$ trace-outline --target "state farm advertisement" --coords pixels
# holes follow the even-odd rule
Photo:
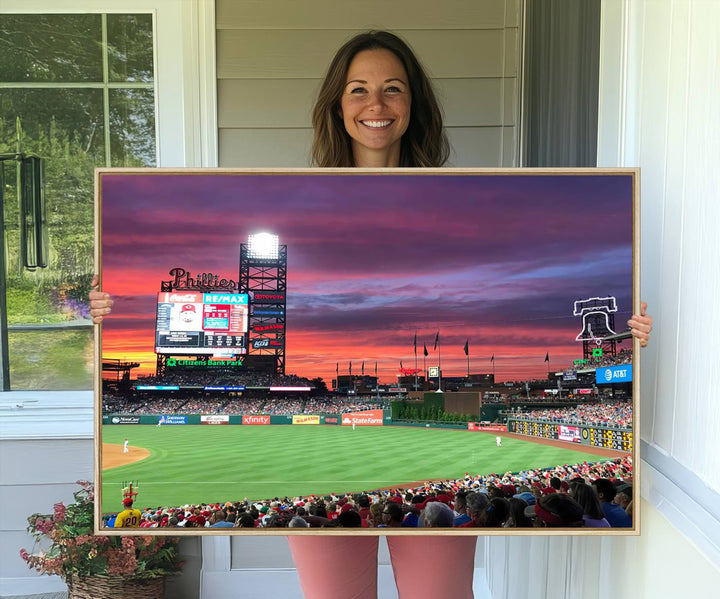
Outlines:
[[[201,425],[225,425],[229,424],[229,415],[201,415]]]
[[[559,425],[558,430],[558,438],[559,440],[575,442],[579,443],[581,441],[581,437],[580,428],[572,426]]]
[[[242,425],[270,425],[270,415],[255,415],[251,416],[245,415],[242,418]]]
[[[293,415],[292,424],[311,425],[315,425],[320,424],[320,415]]]
[[[349,413],[342,414],[342,425],[346,426],[354,424],[358,426],[383,426],[383,410],[368,410],[368,411]]]
[[[474,422],[468,422],[468,430],[476,431],[497,432],[507,432],[507,427],[499,425],[484,425],[480,423]]]

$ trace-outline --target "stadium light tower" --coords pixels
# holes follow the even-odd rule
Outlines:
[[[248,241],[240,246],[239,292],[248,294],[250,298],[248,364],[254,367],[267,366],[269,360],[275,373],[284,374],[285,370],[286,301],[287,281],[287,245],[280,245],[278,236],[267,232],[249,234]]]

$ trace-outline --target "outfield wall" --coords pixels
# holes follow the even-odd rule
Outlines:
[[[377,426],[393,424],[389,410],[371,410],[363,412],[328,414],[267,415],[225,415],[221,414],[205,415],[198,414],[148,415],[125,414],[121,413],[113,414],[104,414],[102,418],[103,425],[201,425],[341,425],[370,425]]]
[[[427,428],[458,429],[467,431],[468,427],[467,423],[453,424],[445,423],[441,423],[412,422],[395,421],[391,424],[395,426],[416,427]]]
[[[577,425],[565,424],[543,420],[536,420],[509,418],[507,427],[509,432],[546,439],[560,440],[585,445],[628,452],[632,452],[633,431],[601,426]]]

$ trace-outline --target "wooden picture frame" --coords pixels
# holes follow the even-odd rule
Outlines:
[[[639,344],[628,333],[626,321],[639,310],[639,169],[110,169],[96,170],[96,258],[102,289],[113,295],[112,314],[97,328],[95,354],[96,533],[177,535],[398,534],[516,535],[539,534],[639,534],[638,448],[632,433],[639,425]],[[561,527],[504,528],[171,527],[107,528],[107,514],[121,512],[123,497],[132,496],[144,519],[200,521],[193,512],[262,504],[266,523],[286,524],[299,507],[328,500],[353,505],[364,492],[373,504],[408,495],[403,511],[421,515],[434,500],[451,506],[458,489],[485,492],[490,481],[509,499],[522,483],[550,483],[544,467],[563,467],[562,496],[572,476],[621,478],[632,483],[633,525],[619,528]],[[246,236],[262,232],[277,235],[269,247],[250,245]],[[340,519],[347,525],[357,523],[352,515]],[[618,463],[589,465],[615,457]]]

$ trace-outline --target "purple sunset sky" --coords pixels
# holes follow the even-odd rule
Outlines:
[[[571,313],[574,300],[613,294],[617,299],[616,330],[624,330],[631,311],[632,215],[632,177],[628,175],[557,175],[363,174],[319,174],[103,174],[102,179],[102,244],[103,288],[116,298],[114,313],[104,324],[103,356],[132,358],[154,366],[153,341],[156,293],[171,267],[180,266],[194,273],[213,272],[237,281],[239,246],[251,232],[271,231],[288,247],[288,305],[287,372],[332,379],[338,361],[343,374],[352,360],[354,373],[364,359],[368,375],[378,361],[382,381],[394,379],[400,359],[406,367],[414,365],[412,339],[417,330],[421,367],[423,341],[430,351],[427,366],[438,363],[431,344],[439,327],[444,375],[465,375],[468,363],[461,346],[470,339],[471,372],[491,372],[489,357],[494,354],[498,381],[540,377],[548,370],[543,356],[549,352],[553,369],[562,368],[581,355],[580,343],[573,341],[581,323]]]

